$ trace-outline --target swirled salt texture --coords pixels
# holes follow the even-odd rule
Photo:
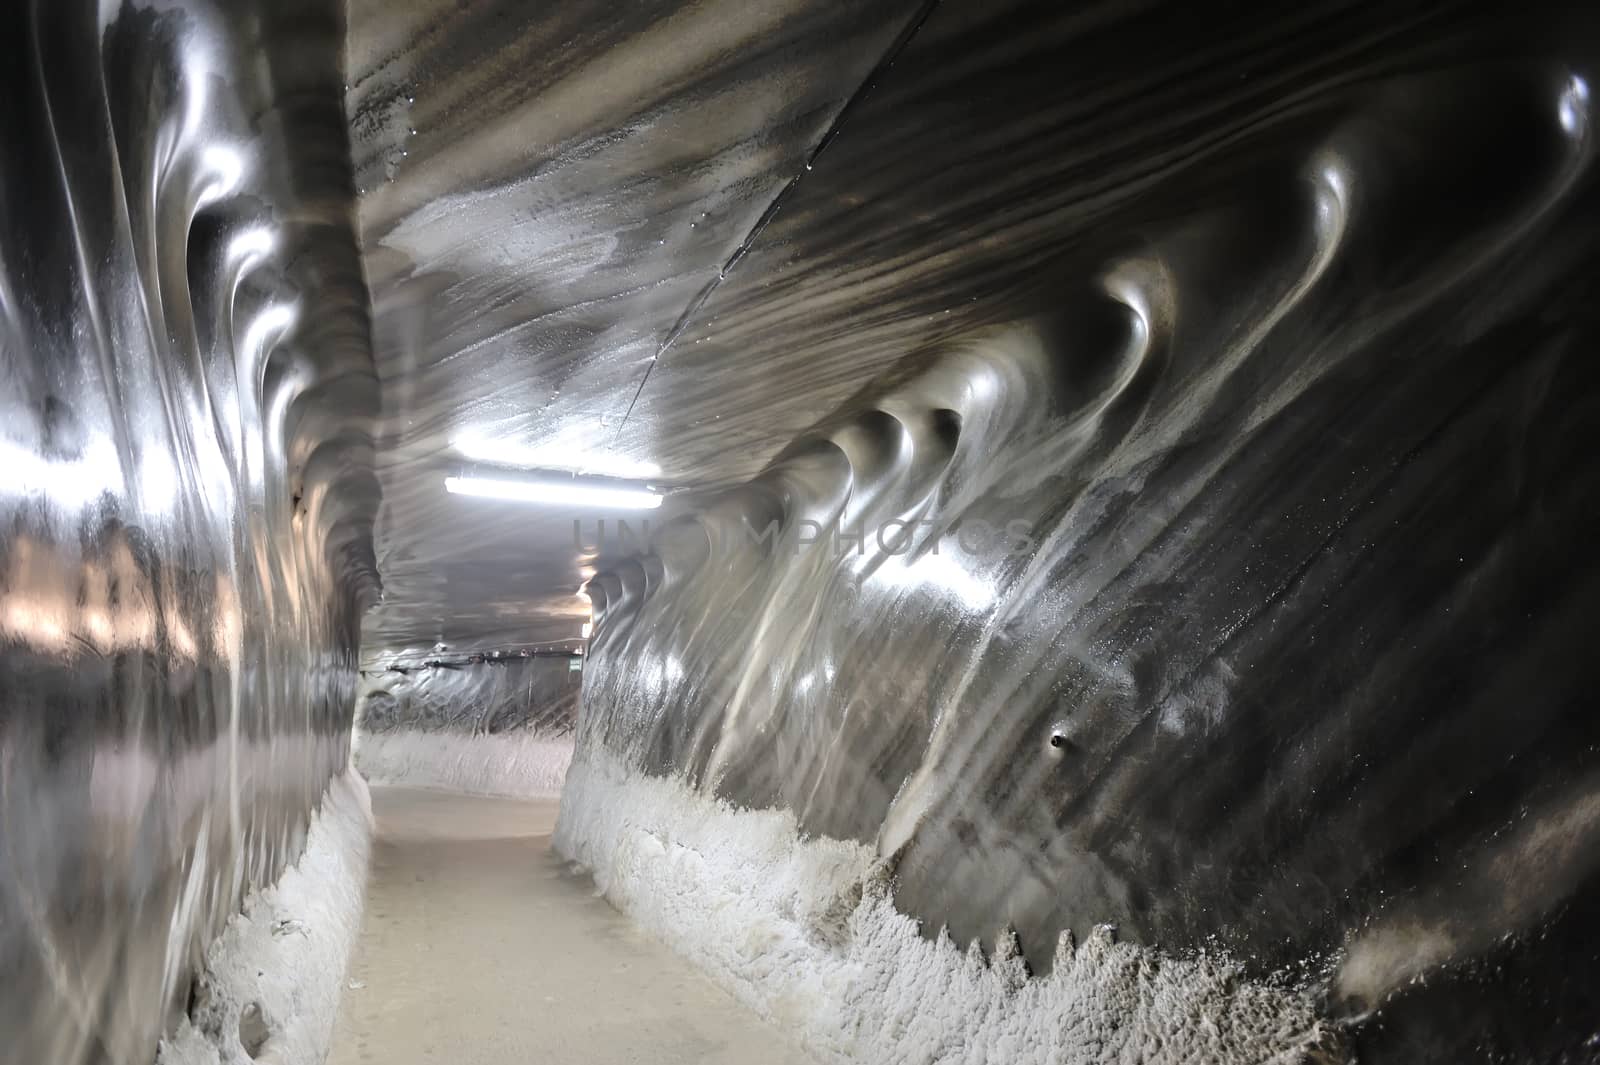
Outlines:
[[[364,281],[356,251],[341,88],[342,5],[295,1],[221,4],[184,0],[155,3],[28,3],[8,9],[0,55],[0,386],[0,1059],[54,1065],[152,1061],[160,1033],[186,1011],[205,951],[248,894],[267,888],[301,852],[313,812],[348,759],[360,612],[378,589],[370,533],[378,497],[370,431],[377,404]]]
[[[940,10],[831,147],[654,371],[637,405],[672,444],[764,461],[753,474],[669,499],[649,548],[603,564],[587,588],[598,609],[576,764],[602,756],[747,809],[786,812],[804,837],[854,841],[893,871],[896,909],[963,944],[1009,926],[1034,972],[1051,971],[1058,936],[1106,925],[1166,960],[1222,955],[1249,977],[1300,988],[1361,1061],[1534,1060],[1593,1053],[1600,860],[1600,721],[1591,712],[1587,619],[1600,577],[1588,543],[1600,502],[1592,427],[1600,402],[1594,348],[1596,198],[1589,84],[1592,26],[1561,34],[1466,19],[1433,66],[1394,39],[1314,73],[1274,38],[1275,110],[1241,59],[1236,86],[1207,96],[1178,73],[1144,97],[1114,78],[1098,94],[1066,63],[1051,69],[1086,95],[1080,106],[1040,83],[1065,131],[1035,158],[1014,128],[976,129],[955,106],[955,84],[977,93],[979,60],[1034,47],[1002,33],[970,46]],[[867,363],[879,376],[839,392],[775,456],[759,448],[755,413],[676,430],[696,380],[703,414],[749,409],[774,422],[805,385]],[[919,106],[947,105],[966,141],[943,155],[915,126]],[[1076,38],[1061,50],[1097,70],[1093,51]],[[937,203],[968,188],[970,216]],[[1106,50],[1130,47],[1112,16]],[[652,910],[649,878],[627,904]],[[1221,93],[1237,109],[1200,112]]]
[[[1180,973],[1201,955],[1304,1018],[1367,1061],[1592,1058],[1600,1005],[1600,719],[1588,711],[1596,479],[1594,14],[1565,4],[1099,4],[698,0],[695,4],[153,1],[37,3],[7,22],[0,173],[0,1026],[23,1061],[144,1060],[223,918],[297,854],[310,809],[345,761],[358,628],[363,657],[560,644],[599,608],[578,738],[581,767],[613,758],[623,793],[658,784],[754,810],[776,851],[830,839],[894,880],[869,916],[913,972],[952,973],[938,944],[921,969],[912,924],[999,957],[960,992],[994,1004],[1022,959],[1048,984],[1061,936],[1117,925],[1119,956]],[[584,546],[567,516],[448,497],[441,481],[460,464],[499,462],[638,478],[669,494],[645,544]],[[603,839],[619,824],[592,788],[572,823]],[[640,914],[675,881],[652,876],[627,901]]]

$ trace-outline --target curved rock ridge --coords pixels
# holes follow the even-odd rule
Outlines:
[[[365,287],[354,238],[348,143],[341,105],[343,6],[306,1],[123,3],[25,3],[7,14],[0,120],[0,652],[0,1020],[5,1060],[63,1064],[152,1061],[159,1034],[186,1009],[202,954],[247,894],[271,884],[300,853],[311,815],[348,759],[360,612],[379,591],[370,531],[378,500],[371,441],[377,398]]]
[[[1588,1052],[1600,975],[1588,944],[1600,924],[1600,725],[1587,708],[1587,605],[1600,587],[1588,544],[1600,494],[1589,424],[1597,411],[1594,132],[1584,68],[1533,60],[1371,81],[1352,108],[1301,115],[1293,157],[1248,136],[1185,176],[1186,197],[1152,193],[1146,217],[1052,271],[1047,305],[913,350],[741,485],[673,496],[650,549],[604,566],[588,585],[597,620],[576,755],[675,780],[741,808],[788,811],[801,835],[866,845],[894,876],[894,905],[961,944],[1010,926],[1034,971],[1049,971],[1058,937],[1106,925],[1171,959],[1220,952],[1252,976],[1303,988],[1361,1061],[1542,1060]],[[573,828],[573,854],[595,843]]]

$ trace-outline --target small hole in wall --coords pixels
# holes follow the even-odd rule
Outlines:
[[[260,1056],[271,1035],[271,1031],[264,1010],[259,1002],[250,1002],[241,1012],[239,1024],[239,1037],[241,1045],[250,1058],[254,1059]]]
[[[1061,749],[1067,746],[1067,737],[1059,731],[1054,731],[1049,738],[1049,743],[1052,748]]]

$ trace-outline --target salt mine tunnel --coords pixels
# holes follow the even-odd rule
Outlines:
[[[729,0],[17,0],[5,21],[0,171],[0,1061],[22,1065],[662,1063],[1600,1063],[1600,715],[1589,676],[1600,520],[1600,185],[1590,91],[1600,58],[1600,8],[1565,4]]]

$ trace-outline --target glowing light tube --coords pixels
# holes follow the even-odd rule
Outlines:
[[[663,498],[661,494],[647,489],[618,487],[573,481],[528,481],[470,476],[462,477],[451,476],[444,481],[448,493],[523,502],[559,504],[617,509],[653,509],[660,506]]]

